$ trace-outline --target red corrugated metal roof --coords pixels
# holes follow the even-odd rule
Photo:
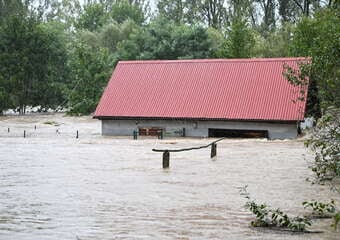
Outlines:
[[[95,114],[96,118],[108,117],[179,118],[220,119],[259,120],[279,120],[288,121],[303,120],[306,103],[300,101],[296,103],[292,102],[299,96],[299,89],[291,85],[282,75],[284,62],[297,69],[297,62],[304,60],[301,58],[275,58],[271,59],[238,59],[176,60],[136,61],[121,61],[117,65],[98,105]]]

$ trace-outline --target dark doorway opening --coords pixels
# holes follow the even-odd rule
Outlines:
[[[268,138],[268,131],[266,130],[249,130],[229,129],[213,129],[209,128],[209,137],[217,137],[240,138]]]

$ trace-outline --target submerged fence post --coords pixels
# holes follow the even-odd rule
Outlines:
[[[216,155],[217,150],[216,147],[217,149],[217,144],[216,143],[212,143],[211,146],[211,158],[215,157]]]
[[[192,150],[196,150],[204,148],[207,148],[211,146],[211,158],[214,158],[217,154],[217,145],[216,143],[226,138],[224,137],[206,145],[196,147],[177,149],[152,149],[152,151],[157,152],[163,152],[163,160],[162,165],[163,163],[163,169],[168,168],[169,168],[170,162],[170,152],[180,152]]]
[[[169,168],[169,164],[170,156],[169,150],[168,152],[167,150],[163,152],[163,168]]]
[[[163,139],[163,130],[160,130],[156,133],[158,133],[158,139]]]

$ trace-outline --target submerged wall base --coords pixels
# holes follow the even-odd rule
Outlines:
[[[226,129],[249,130],[264,130],[268,131],[268,139],[289,139],[297,137],[297,123],[278,123],[256,122],[219,121],[205,121],[183,120],[102,120],[102,135],[115,136],[133,136],[133,131],[139,128],[149,128],[154,127],[163,128],[167,136],[180,136],[183,128],[185,128],[185,136],[192,137],[209,137],[209,128],[214,129]]]

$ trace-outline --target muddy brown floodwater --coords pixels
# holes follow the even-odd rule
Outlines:
[[[260,202],[267,202],[273,207],[278,207],[292,215],[302,215],[306,212],[301,205],[303,201],[312,199],[321,200],[336,199],[339,203],[339,196],[331,192],[327,186],[312,185],[304,180],[312,173],[307,167],[312,157],[305,149],[301,140],[283,141],[228,139],[217,144],[217,159],[210,160],[210,148],[187,152],[171,153],[170,170],[162,170],[162,153],[151,152],[151,148],[178,148],[196,146],[209,143],[212,139],[175,138],[160,140],[146,138],[135,141],[127,137],[100,137],[100,121],[85,117],[74,118],[56,114],[19,117],[0,117],[0,240],[48,240],[139,239],[203,239],[338,239],[339,233],[334,232],[329,226],[330,220],[315,221],[311,230],[323,230],[321,234],[295,234],[250,228],[249,224],[253,217],[243,206],[246,201],[239,195],[239,187],[246,185],[253,198]],[[79,139],[74,138],[79,129]],[[25,129],[27,138],[22,138]]]

